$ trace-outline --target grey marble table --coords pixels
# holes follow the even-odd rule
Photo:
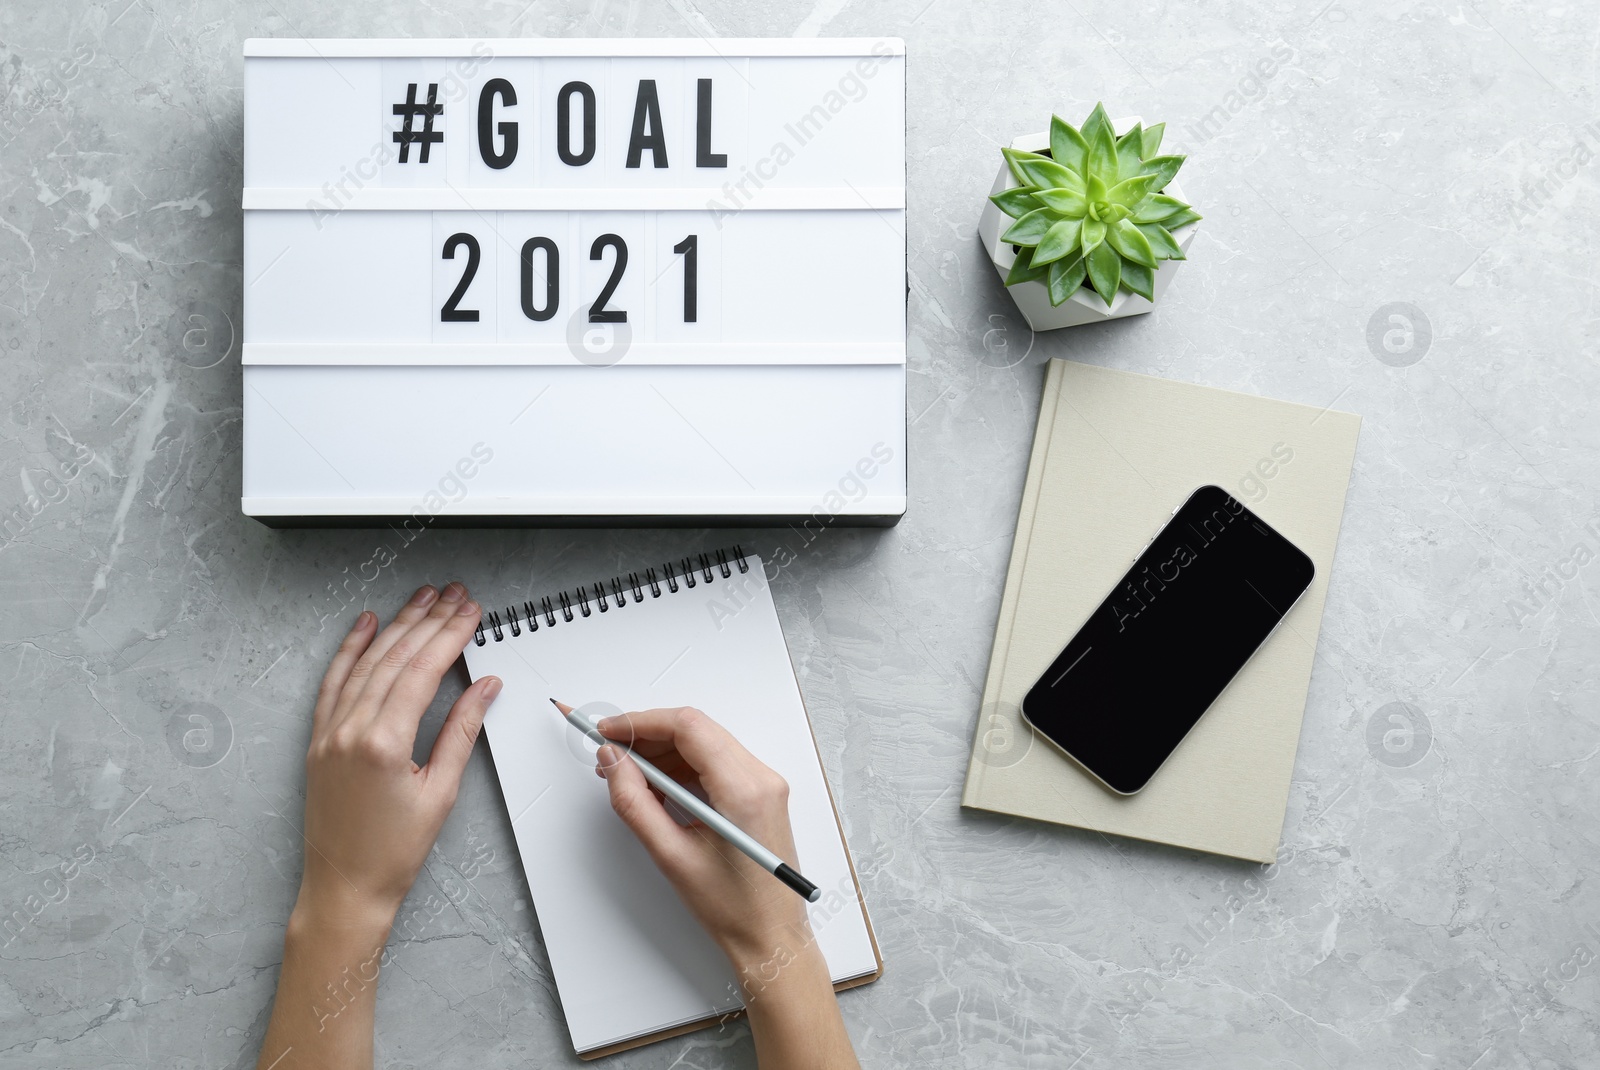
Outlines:
[[[459,577],[482,593],[539,590],[723,540],[796,554],[776,597],[888,965],[883,980],[841,998],[865,1064],[903,1067],[1576,1068],[1600,1063],[1600,861],[1595,584],[1600,577],[1600,305],[1596,298],[1597,13],[1591,5],[1305,3],[1176,5],[992,2],[432,0],[370,4],[208,0],[6,1],[0,8],[0,486],[0,676],[5,688],[0,744],[0,1067],[249,1067],[263,1034],[298,870],[309,701],[344,620],[329,583],[361,572],[383,535],[357,531],[270,531],[239,515],[241,42],[248,36],[899,35],[908,41],[910,512],[890,530],[683,531],[433,531],[359,584],[361,603],[387,613],[419,582]],[[1069,358],[1355,411],[1365,416],[1278,864],[1260,867],[959,810],[958,802],[1043,373],[1048,358]],[[1100,100],[1116,113],[1166,119],[1188,193],[1206,217],[1187,265],[1153,316],[1031,337],[985,260],[973,229],[1003,141]],[[379,1062],[393,1067],[538,1066],[575,1063],[487,754],[480,745],[458,805],[407,909],[418,911],[379,992]],[[748,1031],[731,1025],[616,1057],[617,1067],[751,1066]],[[471,892],[443,912],[424,906],[448,881]],[[452,678],[423,730],[429,738],[462,681]]]

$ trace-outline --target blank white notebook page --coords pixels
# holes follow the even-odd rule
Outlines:
[[[679,569],[676,593],[658,574],[659,596],[639,571],[641,602],[624,582],[625,605],[610,596],[604,613],[590,590],[588,617],[574,604],[570,623],[553,596],[554,625],[541,612],[537,630],[487,632],[485,645],[468,644],[466,658],[472,677],[500,676],[505,686],[486,718],[486,731],[574,1046],[583,1053],[742,1007],[734,973],[628,829],[613,814],[604,782],[594,775],[594,746],[566,723],[548,702],[551,696],[575,706],[602,700],[627,710],[694,705],[728,728],[750,752],[784,776],[790,787],[790,813],[801,872],[824,893],[809,909],[814,935],[836,982],[875,973],[879,965],[761,561],[746,554],[747,572],[729,560],[729,578],[712,562],[710,583],[698,569],[691,589]]]

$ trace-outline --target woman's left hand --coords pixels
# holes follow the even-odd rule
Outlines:
[[[411,758],[418,727],[442,680],[478,627],[481,609],[458,582],[439,590],[422,586],[381,633],[374,614],[363,611],[336,654],[319,691],[307,761],[306,854],[297,913],[307,911],[327,922],[389,927],[455,801],[463,771],[488,707],[502,686],[494,676],[478,680],[459,697],[440,731],[427,764],[419,767]]]

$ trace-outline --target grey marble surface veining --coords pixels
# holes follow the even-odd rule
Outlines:
[[[263,1034],[300,863],[305,748],[313,689],[346,621],[329,583],[358,573],[361,603],[387,614],[420,582],[458,577],[485,595],[544,590],[726,540],[798,556],[775,583],[779,608],[888,965],[883,980],[841,998],[864,1063],[874,1066],[1546,1070],[1600,1066],[1599,620],[1600,480],[1596,9],[1582,4],[1324,2],[1173,4],[776,0],[427,0],[336,5],[298,0],[4,0],[0,10],[0,674],[0,1067],[250,1067]],[[910,512],[893,530],[763,531],[431,531],[382,568],[365,567],[384,535],[368,531],[271,531],[240,515],[241,41],[252,36],[882,35],[908,41]],[[1263,868],[958,808],[1046,358],[1057,356],[1349,410],[1365,417],[1277,866]],[[1058,111],[1080,119],[1099,98],[1115,113],[1163,119],[1204,223],[1190,258],[1154,315],[1033,338],[985,261],[974,228],[1003,144]],[[379,991],[379,1063],[394,1067],[575,1065],[486,749],[478,747],[460,801],[406,910],[420,911]],[[617,1056],[616,1068],[751,1066],[754,1051],[742,1024]],[[437,914],[422,905],[449,880],[472,893]],[[429,739],[462,681],[452,676],[423,729]]]

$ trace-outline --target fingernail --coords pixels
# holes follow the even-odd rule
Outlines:
[[[419,607],[425,606],[429,604],[437,597],[438,593],[431,585],[425,585],[417,590],[410,601],[411,605]]]
[[[462,603],[457,611],[457,615],[464,616],[478,616],[480,613],[480,607],[476,602],[469,600]]]
[[[454,581],[446,585],[442,594],[443,601],[452,602],[460,600],[465,597],[466,591],[465,587],[458,582]]]
[[[485,702],[492,702],[502,690],[503,684],[499,677],[486,677],[483,685],[482,694]]]
[[[358,616],[352,627],[352,631],[363,629],[371,624],[376,619],[375,615],[370,611],[363,610]]]
[[[616,762],[616,748],[608,744],[599,748],[597,752],[598,767],[604,776]]]

